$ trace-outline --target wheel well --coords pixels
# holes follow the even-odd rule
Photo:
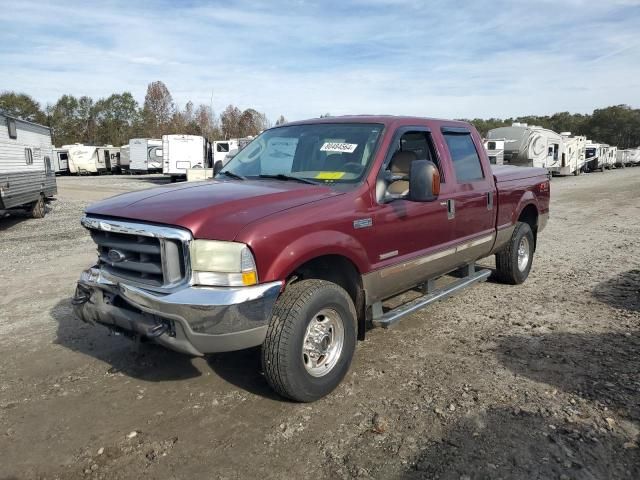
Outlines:
[[[534,236],[534,249],[537,243],[538,219],[538,212],[536,207],[532,204],[528,204],[521,212],[517,221],[529,224]]]
[[[350,296],[355,306],[358,317],[358,339],[364,340],[365,324],[365,297],[360,273],[355,265],[348,258],[338,255],[326,255],[311,260],[296,268],[292,273],[287,280],[287,284],[293,282],[304,279],[317,279],[329,281],[342,287]]]

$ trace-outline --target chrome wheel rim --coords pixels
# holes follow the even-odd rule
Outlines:
[[[522,237],[519,244],[518,249],[518,268],[521,272],[525,271],[529,262],[530,251],[528,238]]]
[[[321,377],[327,374],[335,367],[341,355],[344,343],[344,327],[341,316],[333,309],[324,309],[314,315],[307,327],[303,341],[302,356],[302,360],[306,370],[311,376],[317,377]]]

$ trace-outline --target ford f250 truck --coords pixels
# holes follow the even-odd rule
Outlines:
[[[73,301],[77,315],[86,322],[107,326],[119,332],[149,339],[185,354],[200,355],[262,346],[262,365],[267,382],[281,395],[299,401],[313,401],[331,392],[348,373],[357,343],[370,327],[387,327],[416,310],[489,277],[490,270],[476,268],[475,261],[491,255],[496,257],[495,279],[512,284],[522,283],[529,275],[538,237],[547,222],[549,209],[549,179],[545,169],[508,166],[491,167],[476,129],[466,122],[395,116],[350,116],[300,121],[266,130],[239,153],[211,180],[126,193],[89,206],[82,221],[98,247],[98,263],[81,274]],[[420,296],[391,310],[382,302],[409,290],[418,290]]]

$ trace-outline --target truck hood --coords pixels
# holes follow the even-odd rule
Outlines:
[[[86,214],[112,217],[178,226],[190,230],[195,238],[226,240],[233,240],[243,227],[256,220],[301,205],[342,194],[328,187],[303,184],[292,181],[253,180],[237,181],[209,180],[205,181],[166,186],[122,194],[90,205],[86,210]]]

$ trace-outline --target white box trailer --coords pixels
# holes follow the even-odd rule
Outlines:
[[[164,135],[162,140],[163,162],[163,174],[169,176],[174,180],[179,177],[186,177],[188,169],[196,168],[212,168],[212,145],[207,139],[201,136],[191,135]]]
[[[42,218],[45,213],[45,202],[57,193],[57,185],[52,161],[53,151],[50,128],[45,126],[26,121],[0,112],[0,210],[8,210],[16,208],[29,209],[31,216],[35,218]]]
[[[496,139],[488,140],[484,139],[484,146],[491,164],[499,165],[503,165],[504,161],[505,139]]]
[[[572,135],[571,132],[561,132],[561,136],[563,140],[560,162],[559,165],[551,167],[552,174],[559,175],[579,175],[583,170],[585,161],[586,137],[577,135]]]
[[[213,144],[213,162],[214,166],[219,160],[224,166],[225,162],[225,157],[230,153],[235,150],[237,152],[239,149],[239,139],[228,139],[230,140],[214,141]]]
[[[128,172],[130,168],[130,158],[129,154],[130,148],[128,144],[120,147],[120,167],[122,172]]]
[[[130,169],[131,173],[158,173],[163,171],[162,155],[162,139],[137,138],[129,140],[129,147]]]
[[[558,133],[538,126],[530,126],[525,123],[514,123],[509,127],[502,127],[490,130],[487,136],[487,140],[505,139],[504,163],[521,166],[527,166],[545,168],[549,170],[560,165],[561,158],[562,138]]]
[[[61,148],[53,148],[53,155],[52,159],[53,163],[53,169],[57,175],[63,175],[69,173],[69,153],[67,149]]]

